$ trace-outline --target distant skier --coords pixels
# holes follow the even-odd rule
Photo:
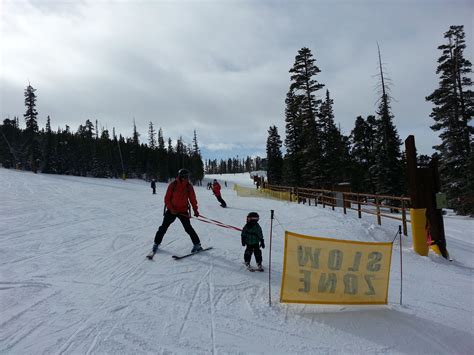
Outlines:
[[[227,207],[226,203],[223,199],[221,195],[221,186],[215,178],[212,185],[212,190],[218,201],[220,202],[222,208],[223,207]]]
[[[151,187],[153,192],[151,193],[156,194],[156,183],[155,179],[152,179],[151,183]]]
[[[164,216],[162,224],[156,233],[152,250],[146,257],[151,260],[158,249],[169,226],[178,218],[182,224],[186,232],[190,237],[194,245],[191,251],[193,253],[204,250],[201,246],[199,237],[191,225],[190,220],[190,204],[196,217],[199,217],[198,205],[194,189],[192,185],[189,181],[189,171],[185,169],[180,169],[175,180],[169,184],[164,198],[165,208]]]
[[[246,246],[244,254],[244,259],[246,267],[251,271],[255,271],[253,270],[250,265],[252,254],[254,254],[257,265],[257,270],[263,272],[262,261],[262,253],[260,247],[263,249],[265,248],[263,233],[261,228],[258,223],[259,219],[258,213],[254,212],[250,212],[247,216],[247,222],[243,228],[241,234],[241,240],[242,246]]]

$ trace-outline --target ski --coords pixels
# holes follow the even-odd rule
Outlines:
[[[172,257],[173,259],[178,260],[194,255],[204,251],[206,251],[214,248],[212,247],[207,247],[209,248],[204,248],[201,250],[197,252],[191,253],[184,255],[180,256],[174,255]]]
[[[246,269],[249,271],[252,272],[264,272],[264,269],[261,269],[250,267]]]
[[[155,254],[156,253],[151,252],[145,257],[149,260],[153,260],[153,258]]]
[[[255,268],[251,266],[246,266],[246,269],[251,272],[264,272],[264,271],[263,267],[262,269]]]

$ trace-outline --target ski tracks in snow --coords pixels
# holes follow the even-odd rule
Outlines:
[[[76,329],[64,342],[57,351],[61,354],[67,352],[77,338],[80,339],[78,346],[82,346],[86,343],[86,339],[92,338],[90,345],[85,353],[89,354],[93,351],[99,340],[100,335],[103,331],[104,319],[111,319],[115,318],[114,313],[118,312],[122,312],[121,316],[116,320],[113,323],[106,339],[117,326],[117,323],[124,319],[125,315],[131,312],[128,308],[130,308],[136,298],[130,297],[122,302],[127,302],[127,305],[118,307],[114,301],[110,306],[110,300],[119,300],[123,298],[118,293],[130,293],[130,287],[123,288],[124,283],[130,284],[129,280],[133,279],[137,276],[137,272],[145,262],[143,259],[142,262],[127,268],[120,273],[121,277],[118,283],[115,278],[101,287],[107,288],[114,283],[113,291],[105,297],[98,307],[91,311],[89,315],[80,321]]]

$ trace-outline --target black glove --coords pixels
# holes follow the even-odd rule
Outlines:
[[[260,242],[260,247],[263,249],[265,249],[265,244],[263,238]]]
[[[241,241],[242,246],[246,246],[246,243],[243,237],[242,236]]]

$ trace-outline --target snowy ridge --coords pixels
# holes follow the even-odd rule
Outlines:
[[[257,198],[238,198],[230,185],[221,191],[230,208],[222,209],[210,191],[204,187],[195,187],[202,215],[242,228],[247,212],[257,211],[260,215],[267,246],[263,251],[265,273],[250,273],[245,270],[239,232],[192,220],[204,247],[213,246],[213,250],[176,262],[170,256],[188,253],[193,245],[177,220],[170,228],[153,263],[144,258],[152,246],[154,234],[161,222],[166,184],[157,184],[157,195],[152,195],[148,183],[136,180],[114,180],[36,174],[0,168],[0,353],[13,354],[114,354],[168,353],[191,354],[266,353],[270,354],[361,353],[421,353],[468,354],[474,349],[473,300],[473,219],[452,216],[445,217],[448,250],[455,260],[451,263],[433,255],[423,258],[412,253],[410,240],[404,239],[404,306],[399,306],[399,243],[394,246],[388,306],[361,307],[282,304],[278,303],[283,259],[283,230],[316,236],[369,241],[391,241],[398,228],[396,221],[384,220],[379,227],[371,215],[359,219],[350,210],[346,217],[339,211]],[[270,209],[275,210],[272,258],[272,308],[268,306],[268,240]],[[253,186],[247,174],[219,175],[220,180]]]

